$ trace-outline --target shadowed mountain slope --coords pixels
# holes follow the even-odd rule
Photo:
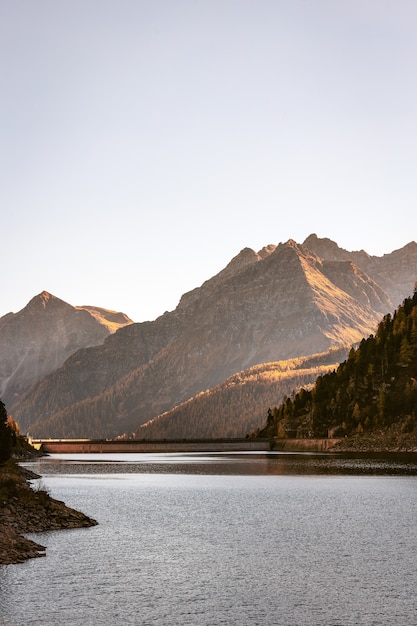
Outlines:
[[[266,408],[274,406],[282,400],[285,395],[290,396],[293,390],[311,386],[319,376],[335,368],[347,355],[348,349],[339,348],[316,355],[257,365],[233,375],[220,384],[199,394],[176,407],[141,426],[134,434],[134,438],[145,439],[216,437],[244,437],[249,433],[265,425]]]
[[[124,327],[106,339],[102,345],[83,349],[74,354],[58,369],[36,385],[9,411],[22,427],[34,436],[67,437],[110,437],[134,431],[142,424],[203,391],[215,386],[234,374],[257,364],[319,353],[332,347],[353,344],[373,332],[382,316],[394,306],[384,290],[351,259],[321,258],[305,246],[291,240],[284,244],[268,246],[258,253],[245,248],[218,274],[182,297],[177,308],[153,321]],[[410,263],[403,270],[401,285],[409,280],[408,293],[413,287],[417,270],[413,245],[410,250]],[[383,255],[384,264],[391,255]]]

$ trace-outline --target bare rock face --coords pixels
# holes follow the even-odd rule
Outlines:
[[[74,307],[78,310],[85,310],[102,325],[107,328],[110,334],[116,332],[120,328],[133,323],[131,319],[124,313],[105,309],[95,306],[85,305]]]
[[[305,240],[303,245],[324,260],[335,261],[351,261],[379,286],[387,294],[391,301],[394,309],[407,297],[412,294],[417,275],[417,243],[413,241],[402,248],[389,254],[385,254],[381,257],[371,256],[362,250],[350,252],[338,247],[336,243],[326,238],[319,238],[314,233]]]
[[[62,365],[69,356],[81,348],[102,343],[107,336],[117,328],[132,322],[125,315],[92,307],[74,307],[45,291],[30,301],[26,307],[16,314],[10,313],[0,318],[0,396],[7,405],[14,403],[31,386]]]
[[[220,383],[235,373],[258,364],[320,353],[332,347],[351,345],[372,333],[383,315],[394,310],[396,303],[412,293],[417,275],[417,244],[412,243],[401,250],[380,258],[370,257],[365,252],[348,253],[329,240],[320,240],[313,234],[301,245],[294,241],[266,247],[258,253],[245,248],[218,274],[182,297],[177,308],[153,321],[123,327],[99,345],[78,350],[60,367],[42,380],[9,409],[14,418],[34,436],[53,437],[110,437],[135,431],[143,424],[199,393]]]

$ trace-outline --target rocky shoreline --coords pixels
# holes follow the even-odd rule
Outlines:
[[[88,527],[95,526],[97,522],[80,512],[66,506],[63,502],[53,499],[44,487],[31,488],[29,481],[41,477],[19,466],[16,461],[12,460],[0,467],[0,565],[5,565],[23,562],[30,558],[45,556],[45,547],[25,537],[25,533],[41,532],[53,530]]]
[[[387,433],[382,431],[366,434],[362,434],[340,440],[337,444],[329,448],[329,452],[356,452],[369,453],[374,452],[417,453],[417,433],[402,433],[397,429],[393,429]]]

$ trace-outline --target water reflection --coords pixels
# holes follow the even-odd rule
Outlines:
[[[143,453],[109,454],[73,454],[51,455],[24,465],[43,475],[54,474],[129,474],[133,473],[162,474],[231,475],[417,475],[417,453],[316,453],[252,452],[206,453]]]

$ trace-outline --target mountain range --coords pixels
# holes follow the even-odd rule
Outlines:
[[[86,344],[73,351],[64,362],[52,367],[28,388],[23,386],[8,404],[8,410],[24,432],[43,437],[113,437],[134,432],[143,438],[154,432],[158,422],[158,436],[186,436],[170,411],[197,396],[201,420],[209,424],[212,418],[201,396],[235,375],[255,366],[277,362],[283,361],[325,353],[321,365],[329,367],[334,365],[333,348],[345,349],[373,332],[383,315],[391,311],[412,292],[417,276],[417,245],[414,241],[400,249],[378,258],[363,252],[348,252],[329,239],[323,239],[311,234],[301,245],[293,241],[267,246],[258,252],[245,248],[218,274],[182,297],[176,309],[150,322],[128,323],[102,340]],[[245,435],[247,424],[239,421],[239,406],[233,405],[233,416],[223,418],[224,427],[205,427],[206,436]],[[263,412],[259,425],[263,423],[267,408],[260,397],[257,413]],[[278,403],[285,392],[281,385],[274,403]],[[0,343],[5,317],[0,319]],[[251,396],[257,393],[252,385]],[[247,375],[237,377],[246,380]]]

